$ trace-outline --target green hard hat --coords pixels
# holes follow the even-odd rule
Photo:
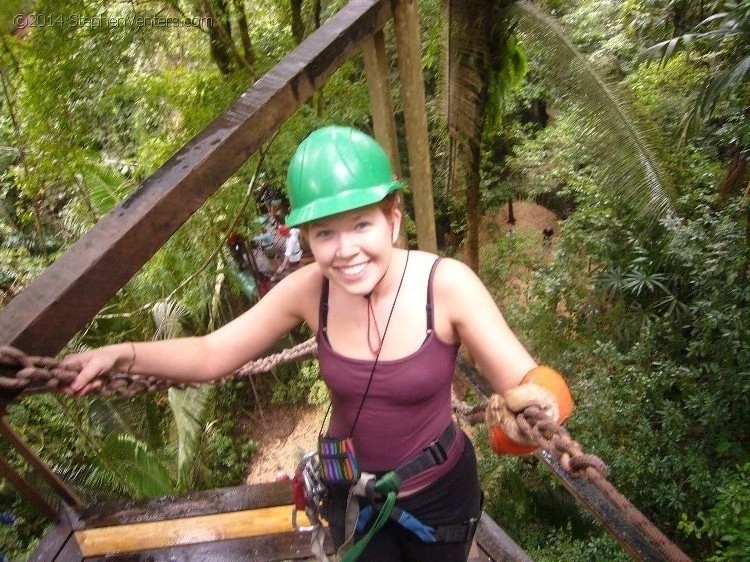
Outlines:
[[[287,188],[292,211],[286,218],[286,225],[293,226],[379,202],[392,192],[402,188],[401,182],[394,179],[388,156],[376,141],[365,133],[349,127],[327,126],[313,132],[299,145],[290,163],[287,176]]]

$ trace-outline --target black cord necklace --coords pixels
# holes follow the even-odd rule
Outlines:
[[[409,259],[409,250],[407,250],[405,263],[395,297],[390,310],[383,334],[376,352],[374,351],[376,355],[371,371],[366,389],[364,393],[358,409],[357,414],[350,430],[348,437],[351,438],[362,410],[365,400],[368,395],[383,345],[400,292],[408,265]],[[329,403],[328,409],[322,423],[319,435],[322,435],[323,426],[331,408],[331,403]],[[369,301],[373,291],[364,297]],[[388,270],[387,270],[375,286],[384,278]],[[369,310],[368,312],[368,331],[369,329]],[[368,346],[369,344],[369,331],[368,333]]]

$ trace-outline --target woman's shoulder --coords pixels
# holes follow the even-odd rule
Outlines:
[[[409,250],[409,256],[410,264],[419,269],[428,272],[435,266],[435,270],[433,283],[450,288],[462,283],[465,279],[477,278],[473,271],[463,263],[452,258],[442,257],[433,253],[420,250]]]
[[[479,291],[484,290],[484,285],[472,269],[461,261],[451,258],[441,258],[436,268],[433,279],[433,291],[437,299],[446,299],[450,302],[459,306],[463,303],[466,304],[465,299],[471,299],[472,295]]]

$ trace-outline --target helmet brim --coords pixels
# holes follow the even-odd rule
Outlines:
[[[371,187],[348,190],[329,197],[318,199],[298,209],[293,210],[285,219],[285,225],[290,226],[296,226],[334,215],[375,204],[381,201],[392,192],[402,189],[401,181],[395,180],[386,184]]]

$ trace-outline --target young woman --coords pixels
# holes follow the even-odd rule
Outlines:
[[[394,247],[402,222],[397,200],[401,184],[393,178],[387,156],[372,138],[349,127],[326,127],[313,133],[299,145],[288,170],[288,188],[292,210],[286,221],[289,226],[300,226],[316,262],[291,273],[245,314],[207,336],[156,342],[123,343],[69,356],[64,361],[81,369],[69,392],[81,395],[97,385],[97,375],[110,370],[125,370],[182,381],[207,382],[222,377],[265,352],[279,338],[302,322],[317,334],[320,371],[331,392],[332,411],[327,432],[330,437],[352,438],[361,470],[381,475],[398,467],[411,466],[398,492],[397,513],[409,513],[425,533],[391,520],[372,537],[360,560],[465,560],[482,506],[473,446],[452,420],[450,387],[459,344],[465,345],[498,394],[506,393],[533,379],[525,390],[539,389],[527,403],[534,403],[540,393],[553,402],[559,390],[549,391],[536,363],[510,329],[480,279],[463,263],[419,251],[408,251]],[[347,488],[332,486],[326,512],[334,542],[343,543]],[[492,430],[493,447],[499,452],[529,452],[508,439],[502,419]],[[564,409],[550,416],[561,419],[570,413]]]

